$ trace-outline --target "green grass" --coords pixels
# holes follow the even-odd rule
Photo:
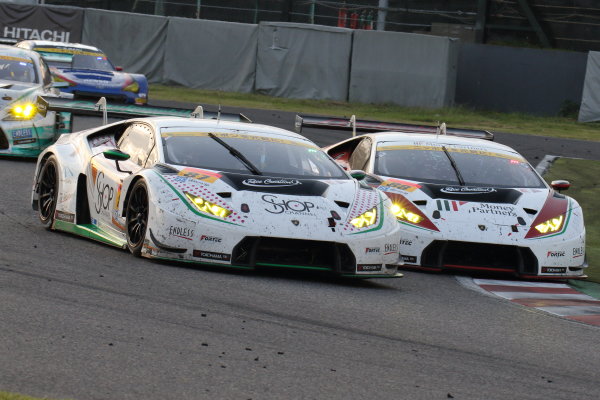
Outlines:
[[[600,283],[600,203],[597,198],[600,194],[600,161],[595,161],[564,158],[560,158],[551,165],[551,167],[544,177],[548,183],[553,180],[562,179],[569,180],[572,186],[566,193],[577,200],[583,208],[587,236],[586,241],[586,252],[589,265],[586,271],[590,281]]]
[[[4,392],[0,391],[0,400],[50,400],[47,398],[39,398],[22,395],[14,393]]]
[[[440,109],[411,108],[392,105],[380,105],[318,100],[303,100],[273,97],[257,94],[248,94],[192,89],[176,86],[150,85],[150,99],[171,100],[204,104],[280,110],[309,114],[317,114],[331,116],[349,116],[354,114],[360,119],[366,119],[434,125],[438,122],[444,122],[451,127],[455,127],[505,132],[519,133],[596,141],[600,141],[600,123],[578,123],[575,117],[541,117],[517,113],[505,113],[486,111],[477,111],[463,107],[456,107]]]

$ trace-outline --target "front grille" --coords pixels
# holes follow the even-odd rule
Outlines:
[[[473,269],[492,270],[506,272],[512,272],[520,274],[536,274],[538,269],[537,259],[529,248],[525,248],[516,246],[454,241],[433,241],[423,252],[421,263],[422,267],[439,268],[454,268]]]
[[[272,266],[291,266],[324,269],[339,273],[354,273],[356,261],[352,252],[346,244],[331,242],[263,237],[246,237],[234,247],[232,258],[232,264],[244,266],[255,266],[259,265]]]
[[[1,128],[0,131],[0,148],[1,150],[8,149],[9,147],[8,139],[7,138],[5,133]]]

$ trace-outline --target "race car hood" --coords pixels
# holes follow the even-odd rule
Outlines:
[[[351,179],[322,180],[286,178],[239,174],[202,170],[194,168],[178,168],[178,172],[161,175],[168,184],[169,189],[178,193],[180,199],[184,201],[189,209],[202,217],[207,217],[215,221],[246,228],[259,236],[276,235],[280,236],[310,238],[314,240],[331,240],[332,236],[357,233],[362,230],[350,224],[351,220],[376,207],[376,214],[383,213],[382,204],[383,197],[374,189],[361,187],[357,182]],[[222,213],[220,217],[206,213],[205,209],[216,206],[217,214]]]
[[[120,89],[134,82],[134,74],[116,71],[107,71],[83,69],[53,69],[54,74],[59,78],[72,84],[91,86],[98,88],[109,89],[107,88]]]
[[[526,238],[533,225],[540,222],[538,217],[542,212],[548,199],[555,192],[545,188],[519,189],[513,188],[473,187],[438,185],[386,178],[379,188],[387,193],[393,202],[420,212],[425,219],[419,224],[433,231],[437,230],[442,238],[448,240],[463,240],[479,242],[511,243]],[[427,220],[432,224],[426,227]],[[550,215],[551,218],[559,215]],[[418,223],[413,225],[419,227]]]

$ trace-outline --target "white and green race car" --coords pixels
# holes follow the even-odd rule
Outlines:
[[[10,46],[0,45],[0,155],[6,156],[35,157],[46,147],[55,141],[60,135],[71,131],[71,113],[50,111],[46,99],[61,97],[60,93],[53,83],[50,71],[38,53]]]

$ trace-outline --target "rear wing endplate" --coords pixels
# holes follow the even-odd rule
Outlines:
[[[296,115],[295,126],[296,132],[300,133],[303,127],[310,127],[330,129],[339,129],[369,132],[396,131],[410,133],[418,133],[439,134],[441,129],[437,126],[420,125],[401,123],[364,120],[358,120],[353,116],[349,118],[322,117],[312,116]],[[454,128],[445,128],[445,134],[449,135],[490,140],[494,140],[494,134],[488,131]]]
[[[152,106],[147,105],[145,106],[122,104],[107,104],[103,97],[99,102],[50,97],[45,97],[41,99],[47,103],[47,110],[61,112],[69,112],[76,115],[84,115],[102,117],[106,116],[112,118],[125,118],[148,117],[167,116],[191,118],[217,119],[226,121],[241,122],[252,122],[249,118],[240,113],[224,113],[220,111],[215,112],[202,110],[198,107],[194,110],[188,109]]]

